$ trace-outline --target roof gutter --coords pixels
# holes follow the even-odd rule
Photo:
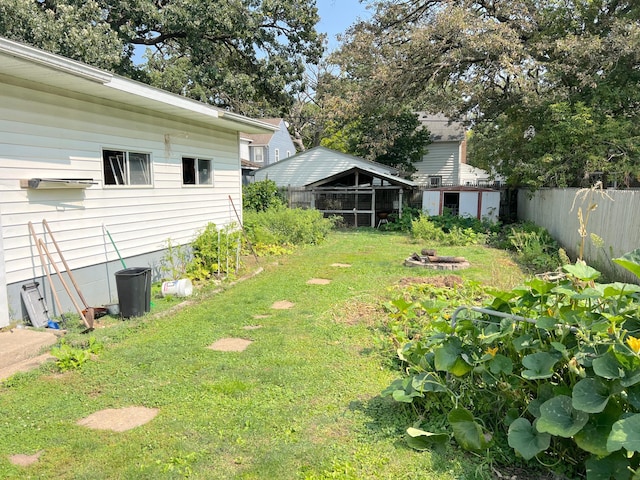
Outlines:
[[[98,83],[104,84],[110,82],[113,77],[113,74],[85,64],[20,43],[3,38],[0,38],[0,52],[41,65],[46,67],[51,68]]]

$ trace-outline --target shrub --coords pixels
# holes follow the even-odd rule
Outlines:
[[[411,236],[415,239],[436,244],[442,244],[446,234],[427,217],[421,214],[419,217],[411,222]]]
[[[441,245],[458,246],[462,246],[486,243],[487,235],[477,231],[470,227],[463,227],[452,223],[448,225],[446,232],[443,227],[438,225],[437,217],[427,217],[421,214],[418,218],[412,221],[411,235],[416,239]],[[462,226],[465,222],[460,222]],[[477,225],[482,225],[479,221]]]
[[[559,245],[543,227],[539,227],[533,224],[527,223],[518,228],[512,227],[508,239],[511,245],[511,249],[515,250],[516,254],[516,260],[521,264],[535,272],[542,272],[555,270],[560,266]]]
[[[615,478],[621,480],[635,480],[640,463],[640,391],[640,286],[619,283],[597,284],[599,272],[581,262],[563,267],[567,277],[555,283],[535,278],[510,292],[493,292],[491,301],[454,322],[446,315],[431,319],[398,352],[405,376],[394,381],[382,394],[400,402],[413,405],[418,419],[407,431],[407,443],[415,449],[425,449],[453,438],[464,449],[476,452],[513,450],[526,462],[537,457],[543,465],[553,463],[571,471],[571,477],[584,474],[588,480]],[[615,261],[636,274],[640,274],[640,249]],[[503,461],[514,461],[506,454]]]
[[[284,199],[281,195],[275,182],[271,180],[263,180],[243,186],[243,210],[263,211],[284,205]]]
[[[382,225],[380,229],[386,231],[393,231],[410,232],[412,229],[412,222],[421,216],[421,210],[416,208],[405,206],[402,211],[402,215],[395,213],[389,214],[389,222]]]
[[[198,280],[204,280],[218,274],[229,274],[232,266],[235,270],[236,260],[241,244],[240,232],[234,223],[219,230],[214,223],[209,223],[198,235],[192,243],[192,249],[193,257],[187,266],[186,270],[189,277]]]
[[[322,241],[333,227],[333,220],[324,218],[321,211],[310,209],[291,209],[283,207],[278,207],[259,212],[249,210],[245,212],[244,221],[248,236],[253,245],[276,245],[285,247],[295,245],[316,244]]]

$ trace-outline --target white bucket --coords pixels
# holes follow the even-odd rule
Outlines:
[[[161,293],[163,297],[167,296],[172,295],[179,297],[183,297],[190,296],[193,291],[192,283],[189,279],[185,278],[185,279],[163,282],[161,289]]]

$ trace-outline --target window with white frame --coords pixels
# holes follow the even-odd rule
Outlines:
[[[183,185],[213,185],[212,159],[195,158],[189,157],[182,157],[182,165]]]
[[[125,151],[123,150],[103,150],[103,163],[104,185],[152,185],[151,168],[151,159],[150,154],[146,153]]]
[[[280,154],[279,149],[276,148],[274,151],[274,161],[277,162],[280,160]]]
[[[253,149],[254,151],[254,162],[259,163],[263,163],[264,160],[263,155],[263,151],[262,147],[258,147]]]
[[[291,156],[291,153],[288,149],[286,152],[286,158],[287,158]]]
[[[429,183],[430,187],[440,187],[442,183],[442,176],[430,176],[429,179]]]

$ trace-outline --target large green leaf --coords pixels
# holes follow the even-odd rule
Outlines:
[[[629,480],[631,476],[631,473],[628,468],[629,466],[629,462],[622,454],[615,454],[602,458],[590,457],[585,463],[587,480],[611,480],[611,478],[618,480]]]
[[[605,409],[610,397],[610,392],[609,388],[605,382],[597,378],[586,378],[581,380],[574,386],[572,394],[572,404],[575,409],[590,413],[600,413]]]
[[[541,415],[536,425],[539,432],[545,432],[557,436],[568,438],[572,437],[577,433],[587,424],[589,417],[587,413],[577,410],[572,407],[572,401],[571,397],[564,395],[559,395],[543,403],[540,408]]]
[[[600,272],[589,266],[585,262],[581,261],[577,261],[576,264],[570,265],[565,265],[561,268],[566,272],[580,280],[585,281],[589,281],[597,279],[600,275]]]
[[[422,397],[423,395],[420,391],[416,391],[412,386],[412,377],[407,377],[409,378],[397,379],[381,393],[382,397],[391,395],[395,401],[406,403],[412,403],[415,397]]]
[[[447,390],[446,386],[442,385],[442,380],[436,375],[432,373],[428,372],[419,374],[413,377],[411,384],[413,389],[422,392],[443,392]]]
[[[550,378],[554,373],[554,367],[558,359],[558,357],[546,352],[538,352],[525,356],[522,360],[522,364],[527,369],[522,371],[522,377],[530,380]]]
[[[622,386],[627,387],[640,383],[640,362],[637,356],[617,351],[610,351],[599,357],[593,360],[592,365],[595,374],[603,378],[611,380],[619,379]]]
[[[633,273],[635,275],[640,278],[640,249],[636,249],[632,251],[625,254],[621,257],[613,259],[614,262]]]
[[[508,436],[508,444],[526,460],[529,460],[545,450],[549,447],[551,436],[547,433],[541,433],[526,419],[522,418],[518,418],[509,425]]]
[[[505,356],[500,354],[496,354],[489,362],[489,370],[495,375],[502,374],[510,375],[513,370],[513,364],[512,360]]]
[[[633,414],[614,423],[607,442],[607,450],[613,452],[623,448],[630,452],[640,451],[640,414]]]
[[[636,410],[640,410],[640,385],[634,385],[626,390],[627,392],[627,397],[628,401]]]
[[[542,295],[547,293],[553,289],[556,285],[555,282],[546,281],[535,277],[525,283],[534,291]]]
[[[605,298],[610,297],[616,297],[624,294],[628,295],[632,293],[640,292],[640,287],[639,285],[616,282],[615,283],[602,285],[600,284],[596,284],[596,288],[601,288],[603,291],[603,295]]]
[[[606,379],[612,380],[621,378],[624,374],[624,370],[613,353],[609,351],[600,357],[593,360],[592,365],[595,374]]]
[[[405,438],[408,445],[413,449],[421,451],[427,450],[437,446],[443,445],[449,441],[449,434],[443,433],[434,433],[411,427],[407,429],[407,434]]]
[[[442,346],[434,350],[435,357],[434,358],[436,370],[451,373],[457,376],[462,376],[469,372],[472,368],[462,357],[462,353],[463,353],[460,340],[456,338],[452,338],[444,342]]]
[[[474,416],[467,410],[462,408],[458,408],[451,411],[447,417],[452,427],[455,439],[460,446],[466,450],[478,452],[484,450],[488,447],[489,442],[484,433],[481,425],[476,422]]]
[[[588,422],[574,437],[575,442],[581,449],[593,454],[603,457],[609,455],[607,448],[607,443],[613,424],[620,418],[621,412],[621,408],[613,402],[610,402],[602,413],[591,415]]]

